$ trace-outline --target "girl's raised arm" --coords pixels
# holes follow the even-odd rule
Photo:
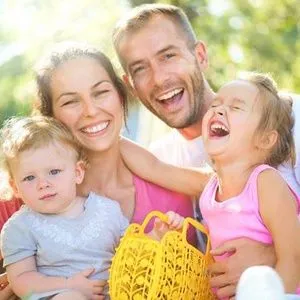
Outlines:
[[[141,146],[123,137],[122,137],[120,142],[121,154],[125,163],[131,171],[146,180],[171,190],[193,196],[198,196],[202,192],[212,173],[211,169],[185,168],[177,167],[163,162],[158,159],[151,153]]]
[[[258,190],[260,213],[265,224],[269,230],[272,236],[277,258],[277,262],[275,268],[283,280],[286,292],[294,294],[300,282],[300,223],[298,217],[298,202],[294,194],[293,194],[284,180],[275,170],[267,170],[258,175]]]

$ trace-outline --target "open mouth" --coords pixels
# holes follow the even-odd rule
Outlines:
[[[223,124],[219,122],[213,122],[210,124],[209,133],[210,137],[223,137],[229,135],[229,129]]]
[[[109,121],[105,121],[107,122],[102,122],[96,125],[91,126],[87,126],[81,129],[80,131],[82,131],[84,133],[91,134],[95,134],[99,133],[103,131],[108,127],[109,123]]]
[[[160,103],[164,105],[168,105],[175,102],[178,102],[181,98],[183,94],[184,90],[183,88],[177,88],[162,95],[157,98],[157,99]]]

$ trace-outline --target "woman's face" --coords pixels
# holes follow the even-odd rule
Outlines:
[[[95,59],[86,57],[82,57],[69,60],[56,69],[53,74],[51,81],[51,85],[53,112],[54,116],[68,127],[79,141],[87,150],[94,151],[104,151],[108,149],[117,142],[123,122],[123,111],[120,97],[107,72]]]

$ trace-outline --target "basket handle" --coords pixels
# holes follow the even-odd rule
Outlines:
[[[207,243],[206,248],[205,255],[209,254],[210,246],[210,238],[208,232],[208,230],[199,222],[189,217],[186,217],[184,221],[182,230],[182,234],[185,240],[187,239],[187,232],[190,225],[191,225],[203,233],[207,236]]]
[[[154,210],[149,213],[148,214],[145,218],[142,224],[141,225],[140,229],[140,233],[144,233],[146,227],[153,217],[157,217],[161,219],[162,221],[167,223],[168,219],[167,215],[159,211]]]

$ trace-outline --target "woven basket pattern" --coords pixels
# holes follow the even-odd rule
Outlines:
[[[145,234],[144,230],[151,218],[155,216],[165,220],[166,216],[159,212],[154,211],[148,215],[142,225],[135,224],[131,224],[128,228],[117,249],[111,265],[109,282],[110,288],[110,296],[112,300],[177,300],[181,299],[186,300],[209,300],[216,299],[211,291],[209,284],[209,277],[207,271],[207,266],[213,260],[209,254],[209,242],[205,255],[187,242],[186,237],[187,229],[190,224],[207,234],[206,230],[201,224],[190,218],[185,219],[182,232],[175,231],[171,231],[165,234],[161,241],[157,241],[152,239]]]

